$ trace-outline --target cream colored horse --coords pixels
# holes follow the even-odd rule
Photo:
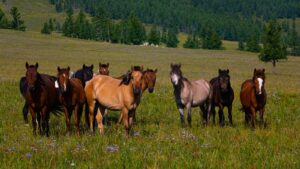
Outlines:
[[[120,110],[122,114],[122,118],[125,129],[128,135],[132,124],[132,116],[137,106],[137,98],[139,98],[141,94],[143,75],[142,70],[135,70],[135,67],[132,66],[131,71],[126,74],[122,79],[118,79],[108,76],[102,75],[94,76],[91,80],[87,82],[85,89],[86,96],[89,107],[90,128],[93,132],[94,128],[93,124],[95,115],[94,114],[94,110],[97,109],[96,118],[97,122],[100,133],[102,134],[104,133],[104,129],[102,121],[106,109],[113,110]]]

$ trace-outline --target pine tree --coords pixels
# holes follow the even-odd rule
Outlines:
[[[254,32],[248,39],[246,43],[246,50],[252,52],[258,52],[262,49],[261,48],[259,45],[259,36],[257,32]]]
[[[293,18],[292,24],[292,28],[289,34],[289,45],[291,48],[291,55],[296,56],[300,56],[300,45],[298,33],[297,34],[296,27],[295,18]]]
[[[119,43],[121,39],[121,28],[120,24],[112,24],[111,35],[111,42],[114,43]]]
[[[41,31],[42,34],[51,34],[51,31],[47,22],[45,22],[43,27]]]
[[[160,32],[157,28],[156,26],[153,26],[150,31],[149,35],[148,36],[148,40],[149,44],[159,45],[160,43]]]
[[[205,49],[221,49],[222,45],[222,43],[221,39],[217,33],[217,32],[213,30],[210,26],[203,28],[200,34],[200,35],[202,39],[202,48]]]
[[[131,14],[128,19],[128,28],[129,38],[128,36],[130,43],[131,43],[135,45],[139,45],[143,43],[146,39],[146,33],[145,28],[141,22],[135,15]]]
[[[244,42],[241,38],[238,43],[238,50],[242,50],[241,51],[245,50],[245,47]]]
[[[8,28],[9,24],[4,12],[1,10],[1,7],[0,10],[0,28]]]
[[[161,41],[162,43],[166,43],[167,41],[167,30],[164,26],[162,32],[161,37]]]
[[[49,29],[51,32],[55,30],[54,29],[53,21],[50,17],[48,25]]]
[[[129,33],[129,27],[128,20],[122,20],[120,23],[120,32],[121,30],[120,42],[124,44],[130,44]]]
[[[73,37],[74,35],[74,24],[73,17],[73,13],[72,11],[68,11],[67,13],[67,17],[62,27],[63,35],[69,37]]]
[[[212,34],[211,39],[211,49],[221,49],[222,43],[222,42],[218,34],[216,34],[218,33],[214,31]]]
[[[196,35],[191,36],[190,34],[187,39],[183,45],[184,48],[199,49],[200,47],[200,42],[198,38],[197,36],[196,38]]]
[[[10,26],[11,26],[11,28],[16,30],[25,31],[26,29],[26,27],[23,20],[21,20],[21,15],[16,7],[12,7],[10,13],[11,14],[13,19]]]
[[[275,21],[270,21],[264,31],[263,39],[263,48],[259,56],[259,59],[264,62],[272,62],[273,67],[275,67],[277,62],[282,59],[287,59],[287,52],[286,47],[283,43],[282,45],[281,36],[281,28],[277,22]]]
[[[98,8],[96,11],[96,13],[92,20],[93,29],[94,29],[95,40],[104,41],[110,41],[110,31],[112,23],[110,16],[107,11],[106,11],[102,8]]]
[[[176,33],[177,31],[173,28],[171,29],[169,29],[167,35],[167,40],[166,44],[168,48],[169,47],[176,48],[179,42],[177,38],[177,33]]]

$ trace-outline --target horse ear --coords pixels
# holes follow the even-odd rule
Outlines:
[[[218,73],[221,74],[221,69],[220,70],[219,68]]]
[[[70,71],[70,67],[68,65],[67,70]]]
[[[154,71],[156,74],[158,71],[157,67]]]
[[[93,70],[93,63],[91,66],[91,70]]]
[[[253,74],[255,75],[257,71],[257,69],[255,67]]]
[[[134,69],[134,66],[131,66],[131,71],[135,70]]]
[[[29,67],[29,65],[27,61],[25,65],[26,67],[27,70]]]
[[[143,71],[143,64],[141,67],[141,71]]]
[[[99,62],[99,67],[101,67],[101,62]]]
[[[227,74],[229,73],[229,69],[226,70]]]
[[[61,70],[59,66],[58,65],[57,70],[59,72]]]
[[[179,63],[178,67],[181,68],[181,63]]]
[[[37,70],[38,66],[38,62],[36,62],[35,67]]]
[[[172,62],[170,65],[170,66],[172,69],[174,65],[173,64]]]
[[[82,68],[85,69],[86,67],[86,65],[84,63]]]
[[[109,63],[107,63],[107,69],[109,67]]]
[[[263,68],[262,72],[263,70],[263,73],[265,73],[265,69]]]

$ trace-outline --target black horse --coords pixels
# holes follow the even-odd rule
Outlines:
[[[72,76],[72,78],[77,78],[81,81],[83,88],[85,88],[86,82],[92,79],[93,77],[93,63],[91,66],[87,66],[84,64],[83,63],[82,69],[77,70]],[[89,128],[89,110],[87,102],[85,104],[85,114],[86,128]]]
[[[232,126],[232,105],[234,98],[234,92],[231,86],[229,72],[229,70],[223,70],[219,69],[219,76],[214,78],[210,80],[210,84],[212,85],[213,89],[212,107],[211,112],[212,110],[213,120],[214,125],[215,123],[215,114],[216,114],[215,110],[215,106],[219,107],[219,113],[218,111],[219,117],[219,121],[221,126],[224,126],[225,121],[223,109],[226,107],[228,108],[228,114],[229,122]]]

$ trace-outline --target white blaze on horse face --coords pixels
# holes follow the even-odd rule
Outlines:
[[[57,79],[55,82],[55,88],[59,88],[59,85]]]
[[[171,76],[171,81],[172,79],[173,84],[177,85],[179,80],[179,78],[177,74],[173,73]]]
[[[259,83],[259,94],[263,94],[262,93],[263,79],[261,78],[257,78],[257,79]]]
[[[66,82],[65,80],[63,86],[64,86],[64,90],[65,92],[67,88],[66,87]],[[66,77],[66,74],[63,74],[63,77]]]

